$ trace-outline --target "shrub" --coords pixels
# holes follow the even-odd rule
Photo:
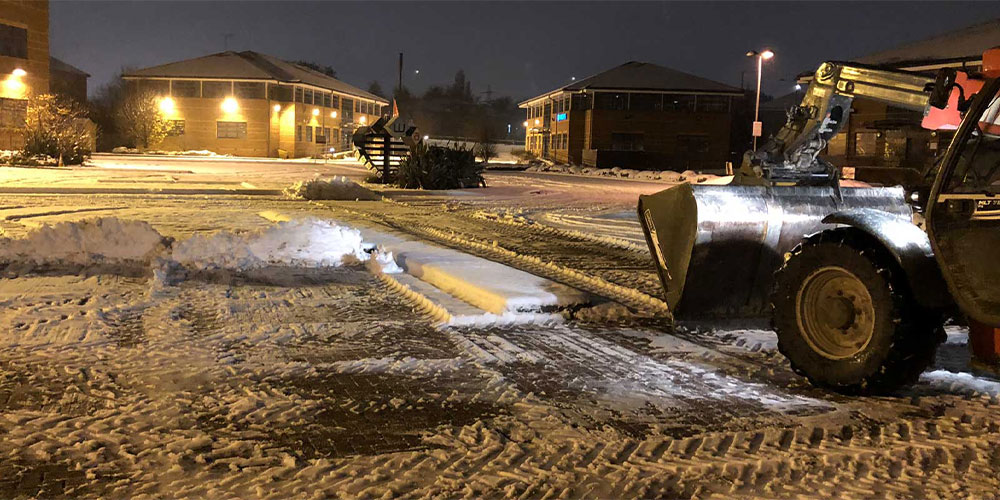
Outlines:
[[[38,157],[50,157],[57,160],[56,165],[81,164],[91,153],[90,148],[91,138],[88,130],[85,110],[73,100],[49,94],[32,96],[27,105],[25,125],[25,145],[19,156],[24,164],[31,164],[30,159]]]
[[[436,189],[453,189],[485,186],[485,181],[482,175],[483,167],[475,161],[475,156],[472,150],[463,147],[449,148],[432,146],[428,147],[419,143],[409,156],[400,165],[393,183],[400,187],[407,188]]]
[[[115,114],[115,121],[118,131],[135,146],[143,150],[162,141],[167,135],[170,129],[170,122],[163,117],[159,108],[159,97],[155,92],[130,89],[116,105]]]

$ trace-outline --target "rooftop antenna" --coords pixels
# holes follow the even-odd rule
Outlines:
[[[224,42],[224,50],[227,51],[229,50],[229,39],[235,36],[235,34],[233,33],[225,33],[223,34]]]

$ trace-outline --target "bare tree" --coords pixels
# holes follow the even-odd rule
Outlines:
[[[160,97],[154,92],[147,90],[129,89],[119,103],[115,113],[115,121],[119,132],[132,141],[138,147],[145,149],[162,141],[166,136],[171,126],[170,122],[163,117],[159,109]]]
[[[475,147],[475,154],[482,159],[484,163],[488,164],[490,160],[497,157],[497,148],[495,143],[488,139],[483,142],[478,143]]]
[[[29,156],[36,155],[46,155],[57,158],[59,167],[69,163],[80,164],[90,153],[91,133],[87,125],[86,110],[74,100],[66,97],[47,94],[32,96],[27,105],[25,119],[25,145],[23,153]]]

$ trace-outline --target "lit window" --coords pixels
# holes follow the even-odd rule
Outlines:
[[[169,120],[169,128],[167,134],[169,136],[177,136],[184,135],[185,131],[185,120]]]
[[[217,124],[217,138],[222,139],[245,139],[247,132],[247,122],[229,122],[219,121]]]

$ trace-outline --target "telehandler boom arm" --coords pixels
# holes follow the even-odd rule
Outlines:
[[[957,72],[952,69],[943,70],[934,78],[908,72],[889,70],[849,63],[825,62],[818,68],[800,104],[788,110],[786,124],[757,151],[747,153],[734,183],[746,185],[772,185],[776,183],[798,185],[829,185],[835,183],[838,177],[835,167],[817,157],[827,144],[842,128],[849,117],[853,100],[862,97],[905,109],[927,113],[931,106],[945,108]]]

